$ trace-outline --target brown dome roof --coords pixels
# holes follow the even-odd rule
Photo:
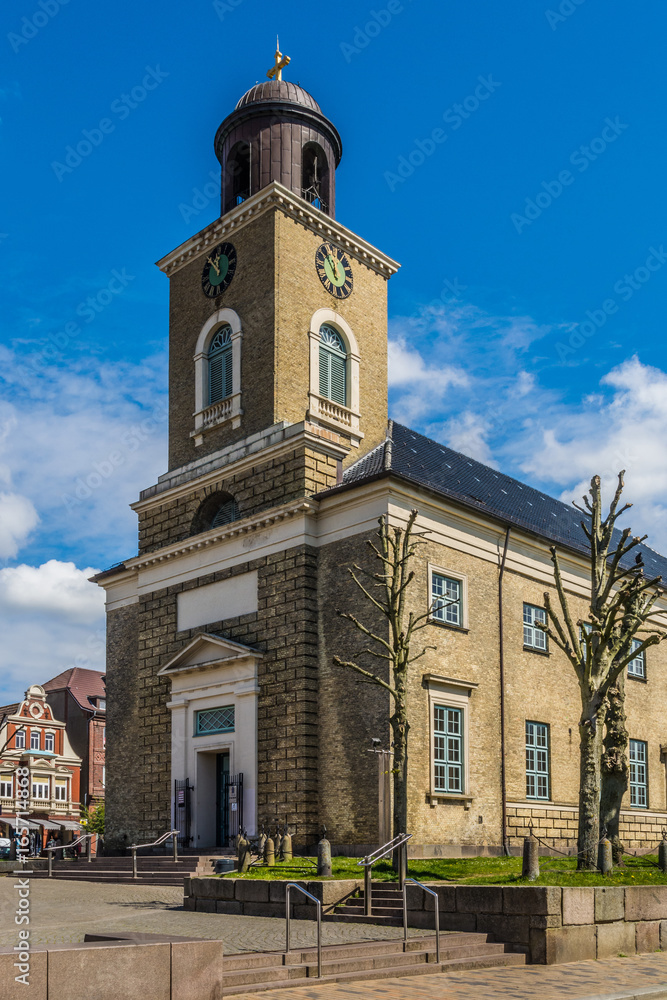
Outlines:
[[[302,106],[321,114],[321,108],[311,95],[298,85],[284,80],[276,81],[268,80],[252,87],[241,97],[236,106],[236,110],[251,104],[266,102],[284,101]]]

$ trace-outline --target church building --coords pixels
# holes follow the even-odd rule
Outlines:
[[[184,848],[203,851],[226,846],[240,827],[253,834],[288,821],[298,849],[315,844],[325,823],[334,851],[358,852],[380,840],[378,767],[371,740],[390,748],[390,696],[332,661],[360,656],[362,637],[336,610],[350,611],[375,628],[371,610],[347,573],[354,562],[370,566],[368,545],[380,515],[403,525],[414,508],[424,535],[407,601],[419,614],[432,607],[431,621],[417,639],[432,648],[414,664],[409,681],[409,825],[412,855],[499,852],[505,839],[518,846],[530,819],[551,844],[571,846],[576,838],[579,695],[573,669],[534,624],[544,619],[544,591],[553,585],[548,546],[558,543],[571,598],[584,614],[587,577],[585,542],[576,511],[542,493],[387,419],[387,285],[400,265],[337,219],[335,181],[343,144],[336,128],[307,91],[283,78],[279,59],[271,80],[248,89],[217,130],[214,148],[222,169],[220,217],[157,262],[170,284],[168,470],[132,505],[138,516],[139,554],[95,577],[107,598],[106,845],[115,850],[152,839],[176,825]],[[626,689],[632,778],[622,822],[628,844],[656,839],[667,818],[664,724],[659,709],[667,695],[666,651],[659,647],[630,664]],[[647,572],[667,574],[667,560],[646,549]],[[375,670],[377,662],[362,653],[359,662]]]

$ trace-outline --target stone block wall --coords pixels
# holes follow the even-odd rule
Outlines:
[[[136,613],[137,643],[132,657],[110,659],[117,698],[114,702],[109,745],[111,779],[107,797],[109,820],[107,847],[118,850],[136,839],[152,839],[169,828],[171,811],[171,720],[167,704],[170,693],[169,679],[157,676],[160,667],[181,649],[201,628],[177,632],[177,593],[252,571],[258,572],[258,612],[208,624],[207,628],[264,651],[259,673],[258,726],[258,823],[269,825],[278,816],[288,820],[295,839],[304,844],[318,840],[317,761],[317,637],[316,552],[308,546],[299,546],[151,593],[127,611]]]
[[[292,450],[271,458],[258,457],[256,466],[225,475],[221,473],[220,479],[204,487],[193,486],[191,491],[141,510],[139,517],[139,555],[144,554],[191,537],[193,521],[200,506],[207,497],[216,492],[226,492],[234,497],[239,507],[240,518],[248,517],[290,501],[317,493],[335,484],[337,472],[336,460],[324,452],[317,451],[301,442]]]
[[[667,886],[599,887],[568,888],[535,886],[460,886],[432,882],[426,884],[437,892],[440,930],[485,933],[537,964],[554,964],[645,953],[667,948]],[[184,908],[197,911],[285,917],[285,882],[211,878],[187,878],[184,889]],[[435,899],[417,886],[407,884],[408,926],[429,930],[435,927]],[[363,887],[363,881],[332,881],[299,882],[321,901],[325,910]],[[313,920],[317,912],[313,904],[299,904],[294,893],[294,917]]]
[[[542,839],[546,848],[552,847],[557,850],[568,851],[576,850],[578,821],[578,809],[573,806],[542,804],[534,807],[529,805],[507,805],[509,841],[512,847],[520,848],[524,837],[529,835],[531,822],[534,834]],[[640,849],[644,851],[657,846],[662,838],[662,831],[667,821],[667,816],[663,813],[656,813],[643,810],[621,811],[620,835],[626,849]]]

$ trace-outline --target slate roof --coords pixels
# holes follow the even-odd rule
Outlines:
[[[390,420],[387,441],[370,452],[345,471],[342,485],[329,490],[328,494],[390,474],[424,487],[509,525],[513,525],[558,545],[581,552],[587,552],[587,542],[581,527],[582,515],[573,507],[395,422]],[[632,552],[629,562],[633,562],[637,551],[642,551],[648,577],[662,576],[667,586],[667,559],[643,544]]]

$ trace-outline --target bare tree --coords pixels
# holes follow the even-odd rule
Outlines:
[[[393,766],[393,836],[407,829],[407,782],[408,736],[407,686],[409,666],[436,646],[425,646],[413,656],[411,652],[411,645],[415,632],[427,626],[431,608],[419,615],[406,611],[407,592],[415,574],[409,565],[422,541],[423,535],[413,531],[418,511],[412,510],[405,528],[390,527],[388,514],[379,518],[378,542],[369,539],[367,543],[380,565],[376,572],[370,572],[355,564],[347,570],[366,599],[387,622],[387,635],[377,634],[352,613],[337,611],[338,616],[351,622],[366,638],[368,645],[359,652],[387,661],[387,680],[352,661],[345,661],[337,656],[332,657],[335,664],[357,672],[367,681],[387,690],[393,701],[393,711],[389,719],[393,734],[394,761]],[[370,582],[367,587],[361,580],[362,575]]]
[[[666,632],[650,627],[657,595],[656,587],[661,577],[644,581],[642,555],[637,555],[634,564],[628,567],[628,554],[647,537],[632,537],[629,527],[614,535],[616,522],[631,505],[619,507],[624,475],[622,471],[618,477],[618,484],[606,518],[602,520],[602,501],[599,475],[592,478],[589,496],[584,497],[585,509],[573,504],[590,522],[590,527],[582,520],[582,528],[589,542],[590,558],[590,584],[589,615],[586,620],[573,617],[562,576],[556,546],[551,548],[555,582],[561,615],[554,610],[549,593],[544,594],[547,622],[542,627],[556,645],[565,652],[573,667],[579,683],[582,710],[579,723],[580,747],[580,774],[578,840],[578,868],[594,869],[597,862],[597,847],[600,836],[601,774],[603,743],[603,726],[610,692],[632,659],[667,637]],[[633,650],[634,637],[639,638],[639,646]]]

